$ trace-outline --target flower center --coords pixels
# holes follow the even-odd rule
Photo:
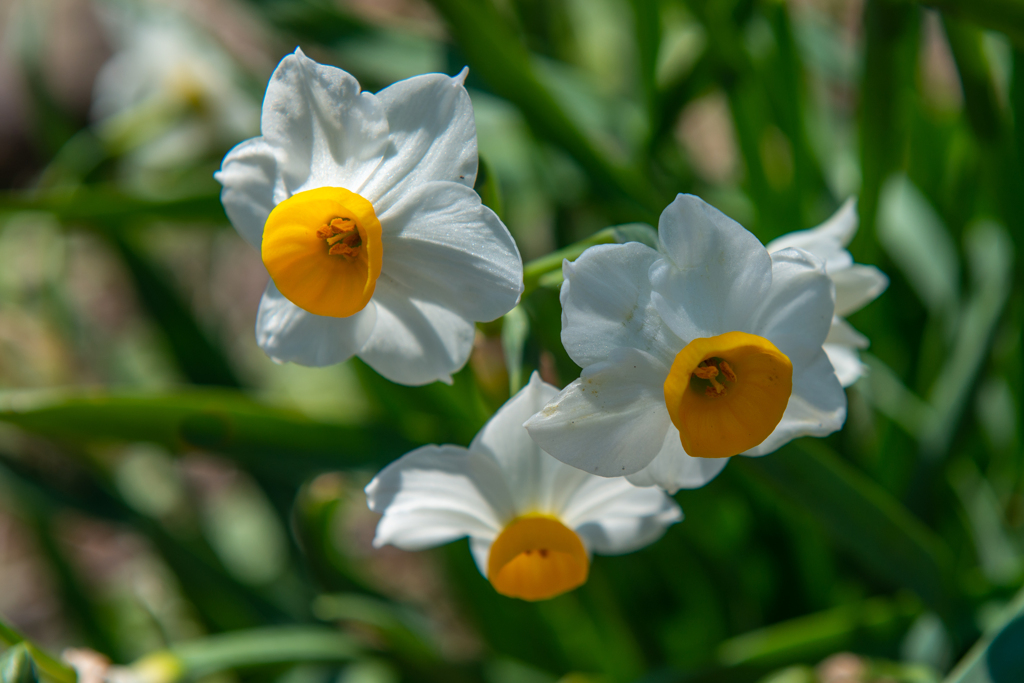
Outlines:
[[[363,309],[371,299],[382,265],[381,226],[369,201],[343,188],[324,187],[295,194],[276,206],[265,223],[262,245],[263,260],[276,286],[285,297],[308,312],[329,317],[348,317]]]
[[[529,515],[514,519],[501,532],[491,547],[488,562],[487,576],[497,592],[503,595],[533,601],[551,598],[578,587],[586,581],[589,569],[589,557],[579,536],[555,518],[537,515]]]
[[[677,354],[664,385],[665,400],[673,423],[679,431],[682,444],[688,454],[695,457],[729,457],[753,448],[765,440],[780,422],[792,391],[792,364],[786,355],[765,338],[741,332],[730,332],[718,336],[693,340]]]

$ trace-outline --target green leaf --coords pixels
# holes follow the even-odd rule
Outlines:
[[[498,13],[490,0],[431,0],[433,4],[447,21],[452,34],[468,58],[472,69],[480,73],[496,94],[513,102],[520,110],[533,130],[541,137],[565,150],[576,159],[598,184],[612,188],[635,202],[646,217],[653,217],[664,208],[665,202],[640,176],[614,164],[603,156],[565,113],[552,95],[536,77],[528,51],[508,29],[508,24]]]
[[[912,287],[931,314],[943,316],[949,329],[954,323],[959,299],[960,264],[955,244],[939,214],[906,176],[899,174],[888,179],[881,193],[878,216],[878,239],[891,259],[898,265]]]
[[[181,371],[193,384],[238,387],[242,386],[221,347],[213,342],[210,337],[201,327],[192,312],[151,260],[135,244],[130,235],[112,234],[111,240],[134,282],[136,294],[149,315],[161,330]]]
[[[525,383],[523,375],[523,360],[526,343],[529,337],[530,327],[528,314],[521,306],[517,306],[504,316],[501,332],[501,339],[508,376],[510,397],[520,390]]]
[[[16,630],[7,624],[0,617],[0,642],[10,648],[0,660],[0,676],[4,683],[25,683],[37,677],[30,672],[33,664],[38,673],[54,683],[76,683],[77,677],[75,670],[49,655],[26,639]],[[26,657],[32,661],[26,662]]]
[[[895,599],[873,598],[784,621],[728,639],[717,648],[716,658],[723,666],[730,667],[749,665],[776,667],[803,661],[814,661],[840,650],[861,650],[873,644],[886,643],[902,635],[920,610],[920,602],[909,596],[899,596]]]
[[[189,226],[206,228],[227,226],[227,220],[220,202],[219,193],[160,200],[146,199],[127,194],[115,188],[103,186],[83,186],[70,191],[53,191],[41,194],[29,192],[12,192],[0,193],[0,217],[14,212],[35,211],[51,213],[64,223],[88,223],[109,231],[115,232],[121,229],[120,219],[129,218],[134,222],[141,220],[169,220],[180,221]]]
[[[19,643],[6,651],[0,658],[0,683],[36,683],[37,679],[32,660],[24,643]]]
[[[236,632],[213,636],[177,645],[145,656],[130,665],[134,672],[149,683],[170,683],[186,678],[196,678],[228,670],[278,664],[309,662],[342,662],[351,660],[360,654],[360,647],[349,637],[332,629],[304,626],[289,626]]]
[[[920,3],[937,9],[950,16],[977,24],[988,29],[1005,33],[1019,48],[1024,48],[1024,4],[1017,0],[929,0]]]
[[[860,262],[876,262],[874,240],[876,216],[880,192],[884,181],[899,164],[908,137],[907,94],[915,91],[920,11],[915,6],[886,2],[871,2],[866,5],[864,13],[865,52],[860,94],[860,127],[862,186],[859,202],[860,228],[851,245],[851,250]]]
[[[559,250],[533,260],[524,265],[524,281],[525,287],[522,297],[524,299],[539,286],[559,286],[562,280],[561,268],[563,260],[575,261],[587,248],[595,245],[634,242],[639,242],[655,249],[659,248],[658,232],[647,223],[631,223],[606,228],[586,238]]]
[[[297,412],[268,406],[252,400],[243,394],[226,390],[208,389],[160,395],[38,395],[35,399],[21,395],[0,396],[0,420],[51,438],[75,441],[141,441],[161,444],[173,450],[192,448],[214,450],[251,464],[273,464],[286,455],[288,465],[277,469],[290,478],[298,479],[311,471],[359,466],[389,460],[407,451],[411,446],[386,425],[365,424],[359,428],[311,419]]]
[[[949,674],[943,683],[1015,683],[1024,680],[1024,647],[1020,647],[1024,640],[1024,589],[1001,611],[994,624]]]
[[[988,354],[996,327],[1008,300],[1013,274],[1014,243],[1001,225],[986,221],[975,224],[965,234],[965,248],[973,281],[972,292],[959,317],[957,331],[952,351],[927,397],[934,408],[931,418],[923,425],[920,437],[922,453],[927,457],[938,458],[945,454],[957,426],[964,411],[972,388]]]
[[[952,572],[952,557],[942,540],[915,518],[881,487],[838,457],[824,445],[817,441],[803,440],[790,444],[774,454],[742,461],[742,470],[774,489],[782,498],[802,508],[822,525],[837,545],[852,553],[866,566],[895,585],[910,588],[926,603],[941,614],[950,614],[955,593]]]

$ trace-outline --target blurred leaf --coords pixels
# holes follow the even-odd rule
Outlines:
[[[56,683],[76,683],[77,675],[74,669],[50,656],[26,639],[16,630],[7,624],[0,617],[0,643],[10,648],[0,660],[0,675],[5,683],[25,683],[25,681],[35,679],[35,675],[31,673],[33,663],[39,674]],[[25,676],[32,676],[26,680]]]
[[[1005,585],[1021,577],[1022,558],[1019,546],[1009,534],[1003,520],[1002,506],[990,483],[981,473],[973,461],[967,458],[961,458],[950,467],[948,478],[951,486],[958,496],[971,524],[980,567],[986,578],[993,583]]]
[[[976,27],[963,25],[946,18],[943,23],[958,70],[964,93],[964,105],[968,120],[976,136],[984,142],[993,143],[1001,139],[1004,131],[1004,118],[990,65],[984,51],[984,36],[982,31]],[[1021,28],[1024,32],[1024,11],[1021,11]]]
[[[564,149],[577,160],[598,184],[615,189],[638,204],[638,209],[645,217],[657,215],[664,206],[664,201],[639,175],[615,165],[603,156],[567,116],[551,94],[536,78],[528,51],[508,29],[508,23],[501,18],[490,0],[431,0],[433,4],[445,18],[454,37],[469,59],[471,67],[480,73],[496,94],[513,102],[539,136]]]
[[[952,573],[952,556],[942,540],[915,518],[882,488],[839,458],[822,443],[806,439],[789,444],[773,455],[743,460],[742,471],[769,485],[786,500],[801,507],[824,527],[835,543],[853,554],[865,565],[894,584],[911,589],[926,603],[941,614],[951,614],[955,594]]]
[[[918,52],[918,36],[921,10],[911,5],[882,1],[865,3],[863,23],[865,36],[864,62],[860,89],[860,131],[862,186],[859,201],[860,228],[851,245],[851,250],[860,262],[875,262],[873,239],[881,189],[884,181],[899,164],[906,145],[907,127],[906,99],[914,90]]]
[[[717,649],[717,660],[724,666],[757,665],[773,667],[804,661],[816,661],[835,651],[866,649],[872,644],[891,642],[902,635],[920,610],[920,602],[908,596],[899,596],[895,599],[873,598],[782,622],[726,640]]]
[[[659,249],[658,231],[644,223],[631,223],[606,228],[580,241],[559,250],[533,260],[524,265],[524,280],[525,288],[522,296],[523,300],[539,286],[557,286],[562,282],[561,269],[563,260],[574,261],[588,248],[594,245],[633,242],[639,242],[655,249]]]
[[[31,657],[23,643],[19,643],[9,649],[0,656],[0,682],[5,683],[36,683],[37,679]]]
[[[320,620],[354,622],[370,627],[382,638],[388,649],[409,659],[423,663],[440,661],[440,655],[430,636],[430,623],[412,611],[370,596],[354,594],[319,595],[314,604],[314,613]]]
[[[170,220],[181,221],[183,225],[207,228],[211,226],[227,226],[227,220],[218,194],[201,195],[162,200],[146,199],[127,194],[113,187],[91,185],[79,187],[71,191],[57,190],[44,193],[24,192],[10,192],[0,193],[0,216],[14,212],[35,211],[52,213],[63,223],[88,223],[102,230],[118,231],[121,227],[119,220],[129,218],[134,222],[149,220]]]
[[[1024,589],[1002,611],[994,626],[978,641],[945,679],[943,683],[1017,683],[1024,680],[1024,649],[1021,645],[1024,641]]]
[[[902,175],[894,175],[886,183],[881,193],[878,216],[878,239],[891,259],[898,265],[912,287],[932,314],[945,316],[948,323],[955,324],[955,315],[959,297],[960,268],[956,247],[940,216],[911,181]]]
[[[928,0],[920,3],[924,5],[933,7],[953,17],[977,24],[988,29],[1005,33],[1019,48],[1024,48],[1024,4],[1017,0]]]
[[[190,309],[183,301],[168,281],[128,235],[114,234],[111,239],[135,285],[135,292],[146,311],[162,332],[181,371],[193,384],[222,386],[237,388],[241,385],[223,349],[212,341],[210,337],[201,327]]]
[[[870,370],[865,379],[858,384],[858,388],[865,391],[873,406],[902,428],[907,434],[916,438],[922,433],[926,424],[931,424],[934,419],[932,406],[906,387],[893,370],[881,360],[867,352],[862,352],[861,357]]]
[[[478,173],[474,187],[480,196],[482,203],[504,220],[504,214],[500,183],[490,164],[486,162],[484,158],[480,156],[479,161]]]
[[[975,225],[965,233],[965,248],[972,278],[972,292],[962,311],[952,351],[929,394],[929,400],[935,409],[930,420],[923,425],[920,438],[922,453],[928,457],[939,457],[944,454],[965,410],[970,391],[987,356],[995,330],[1008,298],[1013,275],[1013,244],[1005,229],[997,224],[985,221]]]
[[[525,383],[523,368],[523,358],[530,331],[529,316],[521,306],[516,306],[504,316],[501,332],[501,339],[509,381],[509,391],[511,396],[517,393]]]
[[[133,663],[130,668],[146,683],[170,683],[187,678],[193,679],[229,670],[267,665],[320,661],[329,662],[341,662],[353,659],[360,653],[360,648],[349,636],[327,628],[307,626],[287,626],[227,633],[175,645],[167,649],[149,654]]]
[[[359,428],[313,420],[297,412],[263,405],[239,393],[210,389],[159,395],[71,395],[51,394],[47,397],[0,396],[0,420],[51,438],[87,441],[137,441],[159,443],[171,449],[196,448],[214,450],[250,464],[266,465],[294,481],[312,471],[358,466],[389,461],[412,447],[387,426],[370,423]],[[289,456],[287,461],[280,461],[282,455]]]

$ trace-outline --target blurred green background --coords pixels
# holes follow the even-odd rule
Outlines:
[[[0,661],[2,683],[73,682],[75,674],[56,658],[67,646],[84,682],[169,683],[185,678],[221,683],[574,682],[1011,683],[1024,678],[1024,467],[1021,432],[1024,301],[1024,4],[1016,0],[577,0],[227,0],[206,1],[0,0]],[[708,487],[676,495],[687,517],[659,542],[630,556],[597,558],[585,587],[548,602],[531,604],[499,597],[476,571],[464,542],[422,553],[370,549],[375,520],[360,490],[379,467],[421,443],[465,443],[533,369],[562,386],[580,372],[559,345],[558,249],[573,257],[585,243],[650,237],[642,226],[595,233],[611,225],[651,223],[677,192],[696,192],[764,240],[822,222],[847,196],[858,196],[861,229],[850,248],[858,262],[876,264],[892,278],[888,292],[850,319],[873,343],[863,357],[871,372],[850,388],[847,427],[825,440],[800,440],[763,459],[736,458]],[[259,257],[227,224],[212,174],[231,145],[258,133],[259,100],[275,63],[298,45],[316,60],[343,67],[372,92],[413,74],[469,68],[482,164],[477,190],[507,223],[527,263],[527,296],[505,319],[481,326],[473,356],[452,386],[396,387],[356,361],[322,370],[272,364],[254,344],[253,323],[266,276]]]

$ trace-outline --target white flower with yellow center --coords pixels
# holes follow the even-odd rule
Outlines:
[[[825,269],[835,286],[835,310],[828,336],[823,346],[842,385],[851,386],[864,372],[864,366],[859,357],[858,349],[868,348],[869,340],[843,318],[857,311],[880,295],[888,285],[888,277],[874,266],[854,263],[852,255],[845,249],[856,233],[858,225],[855,200],[851,198],[827,221],[813,229],[789,233],[770,242],[766,247],[770,253],[789,247],[803,249],[825,262]]]
[[[577,587],[587,580],[591,553],[620,554],[634,551],[659,539],[667,527],[683,519],[679,506],[659,489],[636,487],[625,480],[596,477],[561,463],[539,449],[523,427],[523,421],[543,407],[559,391],[533,374],[527,386],[509,400],[478,433],[468,449],[456,446],[424,446],[401,457],[381,471],[365,488],[370,509],[382,513],[373,546],[390,544],[406,550],[421,550],[468,536],[476,565],[500,594],[530,600],[548,599]]]
[[[681,195],[662,213],[659,223],[660,251],[638,243],[591,247],[574,263],[564,262],[562,341],[571,358],[583,368],[582,375],[524,425],[541,448],[568,464],[605,477],[624,476],[640,486],[658,485],[669,491],[702,486],[720,472],[731,455],[765,455],[800,435],[824,436],[842,427],[846,411],[846,397],[822,347],[833,316],[833,287],[820,261],[800,250],[786,248],[771,255],[750,232],[695,196]]]
[[[256,326],[258,343],[272,359],[316,366],[339,363],[355,354],[391,381],[411,385],[447,380],[466,363],[474,340],[474,321],[491,321],[514,307],[523,288],[521,258],[508,230],[472,189],[477,171],[477,147],[472,105],[463,84],[465,71],[455,78],[433,73],[401,81],[375,94],[361,91],[356,79],[340,69],[316,63],[298,50],[281,61],[268,84],[261,119],[262,136],[239,144],[226,157],[216,177],[223,184],[222,201],[234,227],[260,252],[272,279],[261,300]]]

